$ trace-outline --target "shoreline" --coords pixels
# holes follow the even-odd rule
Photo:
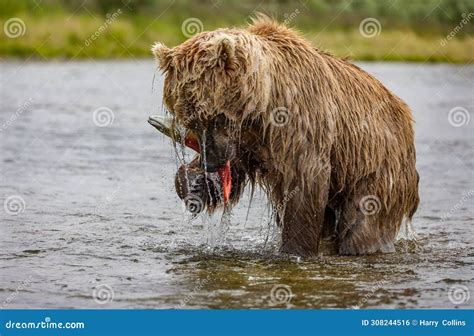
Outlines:
[[[104,23],[101,19],[81,16],[74,16],[67,19],[61,15],[48,17],[24,16],[17,17],[23,25],[17,35],[0,39],[0,59],[35,59],[44,60],[99,59],[103,60],[122,59],[146,59],[152,56],[150,49],[157,40],[171,47],[181,43],[193,35],[183,31],[181,25],[169,19],[154,22],[144,21],[133,22],[131,18],[117,18],[104,28]],[[354,61],[368,61],[471,64],[474,59],[474,40],[469,32],[460,33],[446,41],[449,32],[439,32],[424,33],[409,27],[404,28],[382,27],[374,36],[365,34],[356,27],[344,29],[336,26],[330,30],[320,27],[305,28],[290,24],[301,32],[302,36],[320,50],[341,58],[348,58]],[[212,30],[221,27],[234,27],[234,24],[205,24],[196,32]],[[0,24],[4,26],[5,20],[0,17]]]
[[[11,55],[4,55],[0,54],[0,62],[17,63],[69,63],[73,62],[78,63],[96,62],[94,63],[107,62],[129,62],[133,61],[138,62],[142,62],[153,61],[153,56],[151,52],[149,57],[144,56],[122,57],[106,57],[102,58],[82,57],[71,58],[63,57],[54,57],[46,59],[32,55],[27,57],[22,57]],[[371,58],[346,58],[349,62],[356,63],[367,63],[374,64],[378,63],[391,64],[415,64],[438,65],[448,65],[457,66],[474,65],[474,59],[470,61],[444,61],[433,59],[421,60],[423,59],[408,58],[404,59],[396,58],[377,59]],[[344,58],[341,56],[333,55],[337,58]]]

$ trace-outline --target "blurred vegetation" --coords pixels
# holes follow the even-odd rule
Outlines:
[[[252,1],[248,0],[100,0],[2,0],[0,11],[0,23],[3,28],[0,44],[0,56],[44,59],[59,58],[113,58],[150,57],[150,45],[157,40],[173,46],[185,40],[181,25],[187,19],[192,17],[200,19],[205,30],[231,26],[245,26],[257,12],[264,13],[301,31],[314,45],[339,56],[347,56],[361,60],[384,60],[450,62],[471,62],[474,55],[473,25],[474,13],[469,23],[462,25],[461,20],[474,12],[474,0],[303,0],[299,1],[279,0]],[[381,33],[371,38],[364,37],[359,31],[359,23],[366,18],[376,18],[381,24]],[[20,18],[25,26],[24,34],[15,38],[6,36],[6,24],[10,18]],[[461,24],[461,29],[443,45],[442,41]]]

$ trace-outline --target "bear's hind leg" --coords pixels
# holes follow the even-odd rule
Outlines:
[[[366,255],[381,252],[394,252],[394,242],[399,226],[396,222],[402,222],[395,216],[385,215],[379,200],[376,196],[366,194],[352,197],[346,201],[342,208],[340,219],[338,223],[339,255]],[[369,208],[365,208],[367,205],[363,203],[373,201]]]

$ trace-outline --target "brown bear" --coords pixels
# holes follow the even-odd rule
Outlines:
[[[322,238],[332,236],[336,241],[340,255],[360,255],[394,250],[394,241],[403,221],[412,219],[419,202],[412,114],[408,106],[372,76],[346,60],[337,58],[313,47],[295,31],[264,17],[258,17],[248,29],[222,29],[200,33],[172,49],[157,42],[152,49],[160,68],[164,73],[164,104],[179,124],[197,136],[201,154],[189,165],[180,168],[182,173],[213,173],[230,162],[232,181],[232,189],[227,207],[238,201],[246,184],[259,185],[265,190],[275,210],[277,223],[282,226],[282,252],[306,256],[316,255]],[[185,181],[178,175],[178,192],[184,198],[189,189],[179,187]],[[219,201],[208,196],[206,202],[210,212]]]

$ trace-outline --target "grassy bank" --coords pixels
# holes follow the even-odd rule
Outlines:
[[[474,40],[469,25],[464,25],[450,40],[445,39],[458,24],[453,19],[449,22],[428,20],[421,26],[417,20],[393,20],[394,13],[376,14],[378,24],[373,37],[368,37],[373,31],[368,34],[361,34],[360,23],[368,13],[355,11],[343,14],[329,11],[324,15],[324,10],[311,8],[308,4],[279,2],[277,7],[253,8],[249,3],[244,1],[238,6],[234,3],[221,2],[218,7],[212,7],[212,2],[204,1],[176,1],[167,7],[162,3],[153,11],[158,14],[152,15],[143,8],[129,7],[129,3],[115,3],[104,9],[93,7],[67,8],[53,1],[46,7],[29,7],[30,3],[22,7],[18,5],[22,1],[11,4],[0,18],[4,36],[0,40],[0,57],[5,58],[13,57],[43,59],[62,58],[66,59],[111,58],[143,58],[150,57],[150,45],[157,40],[172,46],[184,41],[186,37],[182,30],[182,23],[191,17],[197,18],[205,31],[225,26],[244,26],[257,11],[262,11],[300,30],[315,46],[339,56],[348,56],[356,60],[375,60],[464,63],[471,62],[474,56]],[[20,31],[8,32],[7,28],[13,17],[18,21]]]

